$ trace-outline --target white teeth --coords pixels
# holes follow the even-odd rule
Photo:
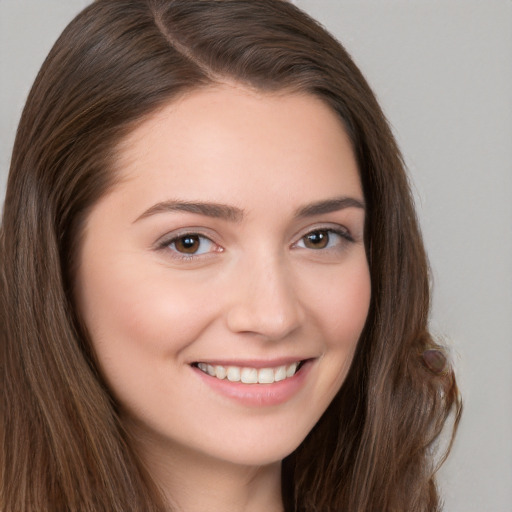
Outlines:
[[[240,368],[238,367],[228,367],[227,370],[227,379],[232,382],[236,382],[240,381]]]
[[[197,364],[198,369],[211,376],[222,380],[226,379],[232,382],[241,382],[247,384],[253,384],[257,383],[264,384],[270,384],[281,381],[294,376],[300,363],[296,362],[289,365],[284,365],[273,368],[263,368],[259,369],[247,367],[242,367],[230,366],[226,367],[219,365],[213,365],[201,362]]]
[[[222,366],[215,366],[215,376],[219,379],[225,379],[227,375],[227,369]]]
[[[286,376],[288,377],[292,377],[295,373],[297,369],[298,363],[293,363],[287,367],[286,370]]]
[[[257,379],[259,383],[273,383],[275,380],[275,374],[273,369],[271,368],[263,368],[265,369],[260,369],[258,372]]]
[[[254,368],[243,368],[241,371],[241,382],[249,384],[258,382],[258,371]]]
[[[287,376],[286,371],[286,366],[280,366],[274,371],[275,375],[274,379],[276,382],[279,381],[286,379]]]

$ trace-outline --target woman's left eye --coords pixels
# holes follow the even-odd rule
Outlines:
[[[318,250],[335,248],[345,243],[353,240],[349,233],[347,232],[336,231],[332,229],[317,229],[306,234],[297,242],[296,246],[309,249]]]
[[[212,252],[215,250],[216,244],[208,238],[198,234],[190,233],[176,237],[165,243],[165,246],[182,256],[186,257],[193,256],[197,256]]]

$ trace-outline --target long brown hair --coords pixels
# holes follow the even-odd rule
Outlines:
[[[117,180],[113,168],[119,143],[144,118],[185,91],[229,80],[263,91],[304,92],[322,98],[342,118],[356,153],[368,211],[365,238],[373,288],[370,311],[350,373],[338,395],[304,442],[283,463],[283,494],[286,511],[416,512],[441,510],[434,475],[441,454],[435,454],[439,435],[451,412],[453,433],[462,410],[453,372],[428,332],[429,294],[428,267],[401,156],[386,121],[369,86],[342,46],[314,21],[288,2],[275,0],[98,0],[84,10],[65,30],[46,59],[30,93],[18,129],[9,176],[0,239],[1,397],[0,509],[5,512],[105,511],[120,512],[165,510],[160,495],[136,455],[113,400],[99,374],[87,335],[78,320],[72,298],[74,263],[88,211]]]

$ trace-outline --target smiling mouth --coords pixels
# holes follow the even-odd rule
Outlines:
[[[288,379],[294,376],[300,369],[305,361],[299,361],[289,364],[275,367],[259,368],[232,366],[213,365],[205,362],[198,362],[191,365],[197,368],[206,374],[220,380],[226,380],[232,382],[240,382],[246,384],[270,384]]]

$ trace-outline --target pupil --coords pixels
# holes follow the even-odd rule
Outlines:
[[[199,243],[199,237],[194,235],[190,235],[179,239],[176,243],[176,248],[181,252],[189,253],[193,253],[197,251]]]
[[[322,248],[326,247],[329,239],[327,231],[319,231],[308,234],[306,238],[306,245],[312,248]]]

